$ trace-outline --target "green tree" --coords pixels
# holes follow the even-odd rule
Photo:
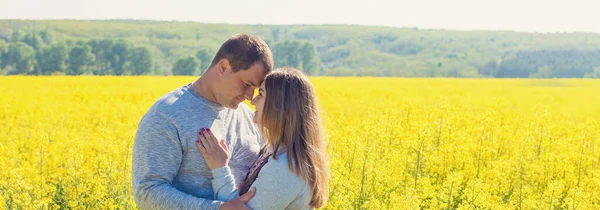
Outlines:
[[[44,48],[38,51],[38,55],[37,64],[41,74],[45,75],[49,75],[57,71],[63,71],[66,67],[66,62],[69,56],[69,51],[64,43],[57,43],[50,46]]]
[[[593,67],[593,71],[591,72],[585,73],[585,78],[600,78],[600,66],[595,66],[597,67]]]
[[[490,60],[486,65],[481,68],[480,68],[478,73],[483,76],[490,77],[495,75],[497,70],[498,66],[495,60]]]
[[[200,67],[201,73],[207,69],[208,69],[212,61],[214,54],[214,52],[210,50],[206,49],[202,49],[196,53],[196,57],[198,60],[200,64]]]
[[[122,75],[126,74],[130,72],[128,68],[128,60],[131,46],[128,42],[121,40],[119,40],[113,44],[111,49],[110,56],[108,57],[112,58],[109,60],[113,69],[113,74],[116,75]]]
[[[9,65],[13,67],[13,71],[8,73],[13,74],[32,74],[36,63],[35,58],[35,53],[34,49],[30,46],[22,42],[12,42],[8,47],[7,51],[5,55],[5,64],[3,61],[3,65]]]
[[[315,48],[312,44],[307,42],[302,47],[299,51],[300,51],[300,55],[302,56],[302,65],[301,69],[303,69],[303,71],[309,75],[317,75],[319,71],[319,67],[320,63],[317,56]]]
[[[0,40],[5,41],[7,42],[11,40],[11,37],[13,33],[12,29],[8,28],[6,28],[0,27]]]
[[[285,42],[284,43],[284,48],[286,53],[288,53],[286,57],[286,60],[287,66],[291,66],[293,67],[300,68],[301,66],[301,56],[299,52],[300,50],[300,42],[296,41],[287,41]]]
[[[7,63],[5,60],[7,56],[4,55],[7,55],[7,47],[4,43],[0,41],[0,71],[4,69],[6,67]]]
[[[21,30],[15,30],[17,31],[13,31],[11,38],[11,42],[19,42],[23,40],[26,34]]]
[[[39,32],[39,35],[41,39],[42,39],[45,44],[47,44],[47,45],[52,43],[54,39],[54,36],[50,32],[46,30],[43,30]]]
[[[282,42],[276,43],[273,46],[273,54],[276,67],[282,67],[287,66],[297,68],[301,68],[302,62],[302,57],[300,51],[301,43],[297,41],[286,41]]]
[[[551,67],[547,66],[543,66],[538,68],[537,72],[532,72],[529,77],[532,78],[550,78],[552,74],[552,70]]]
[[[85,67],[89,65],[93,64],[94,59],[94,55],[91,53],[91,49],[89,46],[85,45],[78,45],[71,49],[71,50],[69,54],[69,67],[67,73],[67,74],[72,75],[80,75],[85,73]]]
[[[152,56],[150,51],[145,47],[135,47],[131,52],[130,57],[131,55],[130,61],[131,59],[132,73],[134,75],[141,75],[146,74],[150,72],[152,67]]]
[[[271,29],[273,40],[273,41],[278,42],[280,39],[280,32],[281,32],[279,28],[274,28],[272,29]]]
[[[101,40],[91,40],[87,43],[92,49],[92,53],[94,54],[95,58],[94,66],[92,72],[96,75],[105,75],[112,74],[111,61],[113,60],[112,47],[114,43],[114,40],[106,39]]]
[[[44,46],[44,42],[40,36],[36,33],[35,32],[31,32],[29,33],[28,33],[24,36],[23,41],[24,42],[30,46],[35,50],[39,50]]]
[[[172,71],[173,75],[197,75],[197,70],[199,63],[195,57],[190,56],[186,58],[182,58],[176,61],[173,67]]]

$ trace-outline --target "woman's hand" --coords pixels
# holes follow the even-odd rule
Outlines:
[[[215,169],[220,167],[227,166],[229,161],[230,157],[229,151],[226,145],[224,140],[218,141],[212,132],[207,128],[202,128],[198,134],[199,140],[196,140],[196,144],[201,153],[204,158],[206,164],[211,171]]]

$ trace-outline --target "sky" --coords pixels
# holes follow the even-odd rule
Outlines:
[[[407,27],[416,27],[425,29],[474,30],[503,30],[533,32],[600,32],[600,0],[408,0],[258,0],[78,0],[0,0],[0,19],[131,19],[192,21],[208,23],[253,24],[276,24],[280,25],[297,24],[338,24]]]

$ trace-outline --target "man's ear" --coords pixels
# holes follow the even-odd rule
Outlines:
[[[218,67],[217,72],[220,76],[224,75],[225,71],[226,71],[231,68],[230,63],[227,59],[221,59],[218,64]]]

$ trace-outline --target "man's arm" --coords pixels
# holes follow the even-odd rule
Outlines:
[[[132,164],[132,188],[134,199],[138,208],[143,209],[211,209],[215,210],[219,209],[221,202],[196,197],[178,190],[172,186],[172,181],[176,175],[181,164],[183,151],[182,147],[178,134],[178,130],[174,123],[167,117],[161,113],[154,111],[150,111],[141,121],[136,134],[133,151]]]

